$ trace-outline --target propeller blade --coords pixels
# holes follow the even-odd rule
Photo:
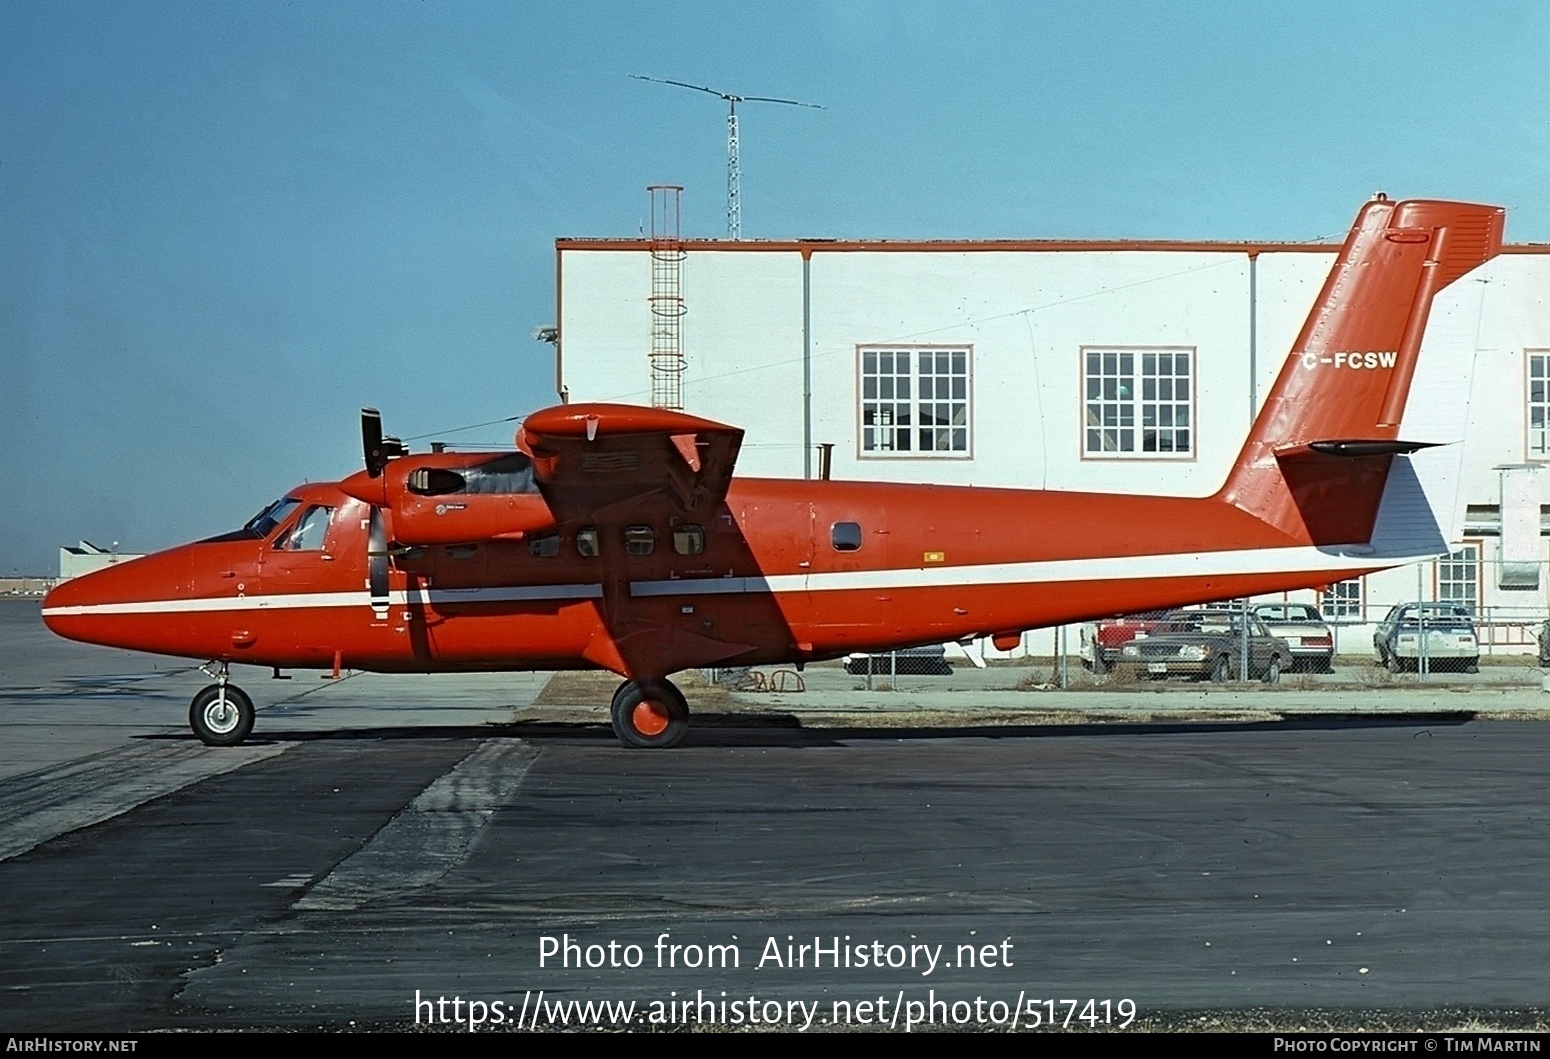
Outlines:
[[[383,447],[383,434],[381,414],[376,408],[362,408],[361,413],[361,428],[365,466],[370,477],[375,478],[380,476],[387,460]]]
[[[361,424],[364,459],[368,475],[373,478],[379,477],[389,460],[407,454],[408,449],[398,437],[384,437],[381,414],[377,409],[368,407],[361,410]]]
[[[371,605],[376,618],[384,619],[388,616],[389,600],[389,556],[381,507],[371,506],[369,518],[367,561],[368,567],[368,585]]]

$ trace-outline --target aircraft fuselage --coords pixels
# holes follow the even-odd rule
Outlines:
[[[591,667],[666,673],[699,666],[791,662],[1045,626],[1155,607],[1328,583],[1361,572],[1360,557],[1307,547],[1227,503],[1188,498],[866,483],[738,479],[705,525],[683,523],[664,503],[657,518],[634,513],[629,522],[566,526],[516,539],[400,549],[392,561],[387,614],[374,613],[366,589],[367,505],[330,485],[307,485],[288,494],[300,503],[263,538],[221,538],[181,546],[63,584],[48,598],[45,617],[53,631],[75,639],[165,654],[281,667],[432,671]],[[290,547],[308,510],[328,508],[327,531],[300,547]]]

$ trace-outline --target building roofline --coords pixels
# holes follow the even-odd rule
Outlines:
[[[746,253],[751,252],[845,253],[866,252],[1191,252],[1204,253],[1237,252],[1252,256],[1263,253],[1334,253],[1342,244],[1331,242],[1262,242],[1240,241],[996,239],[970,240],[867,240],[821,239],[762,240],[684,239],[674,244],[685,251]],[[555,251],[649,251],[658,244],[636,237],[576,238],[562,237],[555,240]],[[1501,251],[1506,254],[1550,254],[1550,243],[1505,244]]]

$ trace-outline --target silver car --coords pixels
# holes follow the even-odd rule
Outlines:
[[[1417,668],[1424,654],[1430,668],[1449,668],[1478,672],[1479,644],[1472,613],[1465,605],[1451,602],[1397,603],[1374,632],[1374,645],[1379,663],[1393,672]]]

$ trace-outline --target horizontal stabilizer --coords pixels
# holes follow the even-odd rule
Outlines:
[[[1397,442],[1369,441],[1321,441],[1295,447],[1275,453],[1282,477],[1311,543],[1322,546],[1366,543],[1370,538],[1394,455],[1407,451]]]
[[[1317,441],[1275,452],[1277,459],[1283,461],[1299,457],[1305,454],[1342,458],[1387,455],[1408,455],[1424,448],[1432,447],[1439,443],[1375,439],[1345,439]]]

